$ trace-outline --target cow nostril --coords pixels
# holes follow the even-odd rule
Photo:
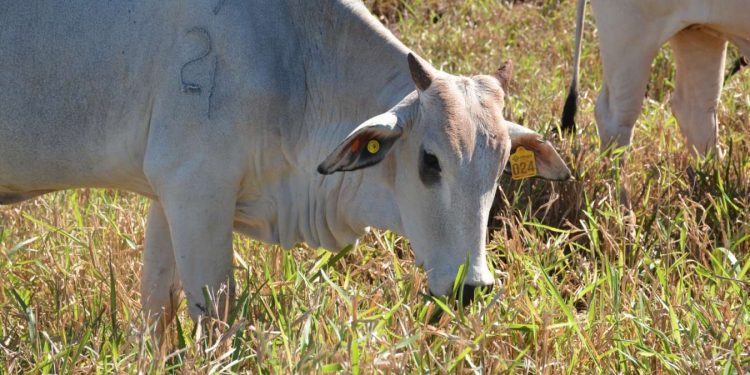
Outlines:
[[[463,306],[467,306],[469,304],[473,301],[475,297],[476,289],[481,289],[486,293],[492,291],[492,284],[484,286],[478,286],[467,284],[463,284],[463,290],[461,300]]]

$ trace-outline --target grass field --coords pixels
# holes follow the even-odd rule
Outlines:
[[[239,308],[215,346],[207,345],[203,332],[195,332],[185,307],[170,330],[165,352],[157,351],[140,318],[139,281],[147,200],[131,194],[97,190],[62,192],[0,210],[0,373],[158,373],[169,369],[180,373],[235,372],[266,373],[454,373],[748,373],[750,369],[750,151],[750,76],[745,72],[728,81],[722,96],[720,142],[728,153],[722,161],[697,164],[689,159],[668,103],[675,73],[668,48],[657,57],[644,108],[635,132],[634,146],[624,155],[625,169],[600,152],[593,115],[594,100],[602,77],[592,20],[587,20],[582,62],[579,131],[561,140],[550,132],[558,123],[571,70],[574,26],[574,2],[540,1],[516,4],[486,0],[398,2],[382,0],[375,2],[384,21],[408,45],[445,71],[461,74],[493,72],[504,59],[514,59],[516,69],[506,117],[545,133],[558,147],[576,175],[576,181],[554,184],[541,181],[504,182],[489,250],[499,286],[465,309],[425,297],[426,275],[414,265],[407,241],[390,233],[374,232],[341,258],[323,251],[299,248],[286,251],[241,237],[235,239],[236,276],[240,286]],[[619,175],[631,191],[635,226],[620,207]]]

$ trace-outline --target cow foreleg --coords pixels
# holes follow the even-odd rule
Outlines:
[[[651,63],[660,47],[666,41],[659,39],[662,30],[644,30],[648,25],[634,27],[632,23],[640,20],[640,15],[630,6],[630,2],[591,2],[597,21],[599,34],[600,50],[603,66],[604,82],[597,101],[595,114],[600,137],[603,147],[614,145],[619,147],[630,145],[633,128],[640,113],[649,77]],[[600,26],[600,22],[609,22]],[[656,22],[654,27],[659,27]]]
[[[236,196],[235,185],[220,178],[210,178],[205,171],[183,171],[188,178],[179,178],[164,185],[159,188],[159,196],[169,224],[177,268],[188,303],[190,314],[196,322],[200,316],[209,316],[223,319],[230,310],[234,295],[234,281],[232,271],[232,235]]]
[[[723,82],[723,74],[726,56],[726,41],[717,35],[711,35],[697,29],[686,29],[675,35],[670,41],[676,61],[676,87],[671,102],[673,111],[687,140],[688,146],[693,154],[701,156],[717,152],[717,109]]]
[[[150,324],[157,321],[156,332],[157,337],[161,337],[164,330],[173,319],[179,304],[179,298],[181,287],[178,274],[175,265],[174,253],[168,225],[161,205],[157,201],[152,201],[149,211],[146,233],[141,286],[141,299],[143,310]]]

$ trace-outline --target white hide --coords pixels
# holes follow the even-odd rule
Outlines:
[[[604,78],[596,107],[596,120],[603,145],[625,146],[630,144],[634,125],[640,113],[650,74],[651,63],[661,47],[668,42],[672,47],[677,68],[675,92],[672,97],[672,108],[691,151],[699,155],[717,151],[717,108],[723,80],[727,41],[734,42],[745,56],[750,56],[750,4],[745,0],[617,0],[592,0],[591,4],[596,21]],[[579,16],[577,27],[576,50],[580,48],[580,35],[583,25]],[[573,87],[577,81],[579,53],[576,54]],[[585,0],[578,0],[578,14],[583,15]]]
[[[182,287],[192,316],[217,312],[204,305],[203,288],[232,295],[232,230],[287,248],[302,243],[335,251],[355,242],[368,226],[393,230],[410,238],[414,250],[427,272],[432,292],[448,294],[459,265],[470,259],[469,285],[493,284],[484,253],[487,217],[496,187],[496,179],[509,153],[508,133],[502,122],[502,94],[494,77],[455,77],[423,66],[451,89],[442,100],[461,102],[459,127],[473,143],[454,150],[446,140],[446,116],[438,102],[422,102],[432,91],[416,93],[407,62],[408,50],[357,1],[230,1],[217,4],[203,0],[63,2],[29,0],[3,2],[0,63],[0,203],[12,203],[51,191],[85,187],[117,188],[135,192],[153,199],[147,231],[142,296],[146,313],[164,312],[168,323],[176,306],[173,298]],[[389,123],[380,134],[393,141],[376,164],[347,172],[318,173],[318,166],[364,121],[366,130],[382,121],[399,121],[398,128]],[[440,186],[428,189],[418,180],[419,149],[425,145],[445,163]],[[474,108],[492,108],[478,115]]]

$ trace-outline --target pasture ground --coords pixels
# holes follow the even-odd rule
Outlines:
[[[185,307],[170,331],[164,361],[153,361],[159,356],[139,317],[139,279],[147,200],[131,194],[97,190],[62,192],[0,210],[0,373],[159,373],[165,370],[183,373],[324,373],[328,372],[463,373],[747,373],[750,368],[750,136],[750,76],[745,72],[727,82],[719,111],[721,143],[728,153],[722,161],[697,164],[689,160],[667,100],[674,85],[674,69],[668,47],[655,60],[652,79],[635,133],[634,147],[624,154],[625,169],[600,152],[592,110],[601,77],[592,19],[588,17],[583,51],[579,125],[576,135],[560,139],[552,134],[561,113],[571,69],[574,32],[574,2],[542,1],[518,3],[481,0],[455,1],[417,0],[401,6],[398,0],[369,1],[405,43],[449,73],[492,73],[505,58],[515,61],[514,81],[506,117],[541,131],[557,145],[575,173],[576,181],[552,184],[541,181],[505,182],[488,252],[500,285],[465,309],[425,297],[425,274],[415,267],[406,240],[389,233],[373,232],[358,247],[338,257],[323,251],[298,248],[287,251],[237,236],[235,241],[239,307],[217,346],[206,345],[205,334],[195,334]],[[630,188],[634,217],[625,216],[620,208],[619,171]]]

